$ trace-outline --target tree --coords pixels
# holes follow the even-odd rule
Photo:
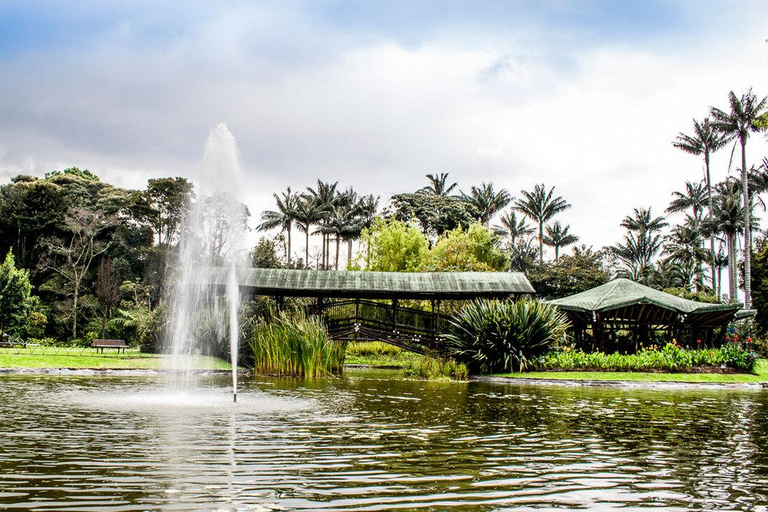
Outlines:
[[[265,237],[261,237],[258,241],[252,252],[252,263],[255,268],[281,268],[282,266],[278,257],[277,252],[278,251],[275,240]]]
[[[262,212],[262,221],[256,229],[260,231],[265,231],[279,227],[282,233],[286,233],[287,237],[287,241],[285,253],[285,257],[289,267],[291,263],[291,233],[295,215],[295,211],[298,199],[298,194],[293,192],[289,186],[281,195],[273,194],[276,203],[277,209]]]
[[[493,227],[498,234],[509,237],[508,241],[510,249],[515,246],[517,239],[533,234],[534,230],[526,224],[525,219],[521,218],[519,220],[513,207],[510,211],[503,213],[500,218],[500,225]]]
[[[105,340],[106,326],[111,317],[112,309],[119,304],[122,295],[120,287],[120,281],[117,274],[112,267],[112,260],[108,257],[104,257],[100,262],[97,274],[95,292],[99,302],[102,316],[101,331],[101,338]]]
[[[431,249],[428,254],[423,265],[423,270],[439,272],[470,271],[503,271],[509,266],[508,256],[500,250],[498,238],[479,223],[474,223],[467,231],[460,228],[444,233]]]
[[[552,225],[546,227],[546,234],[543,239],[544,243],[554,248],[555,252],[555,262],[558,262],[559,258],[559,252],[560,248],[576,243],[579,239],[579,237],[570,233],[569,234],[570,226],[563,227],[559,221],[555,221]]]
[[[703,238],[702,235],[702,223],[700,218],[687,216],[685,223],[675,226],[667,237],[663,251],[672,260],[683,266],[690,267],[694,269],[693,275],[691,280],[686,281],[685,285],[690,287],[692,280],[696,280],[696,291],[701,293],[703,285],[703,275],[702,262],[710,256],[702,247]]]
[[[16,267],[13,253],[9,250],[5,259],[0,266],[0,333],[6,333],[13,336],[21,336],[25,334],[28,326],[28,320],[31,309],[31,285],[28,271]]]
[[[469,194],[463,194],[464,200],[471,204],[479,211],[480,215],[479,219],[482,224],[489,225],[491,219],[496,213],[504,208],[512,201],[512,197],[507,190],[502,189],[497,192],[494,190],[493,183],[487,183],[483,182],[479,187],[472,186]]]
[[[376,219],[370,228],[363,230],[361,238],[366,247],[365,269],[374,271],[403,272],[416,272],[421,270],[424,260],[427,255],[429,243],[425,235],[416,227],[401,221]]]
[[[518,199],[515,203],[515,208],[532,220],[538,223],[539,257],[539,264],[543,263],[544,224],[550,220],[559,213],[571,207],[561,196],[554,197],[554,186],[548,191],[543,183],[541,184],[536,184],[533,191],[520,191],[524,198]]]
[[[327,213],[323,211],[316,201],[311,197],[307,195],[300,195],[297,200],[294,212],[294,220],[299,230],[304,233],[306,238],[305,243],[305,264],[309,267],[309,252],[311,228],[322,220]]]
[[[45,268],[62,278],[71,288],[72,302],[70,311],[72,339],[77,340],[77,324],[78,302],[83,284],[95,259],[106,251],[110,245],[98,239],[101,233],[114,225],[116,221],[114,217],[107,216],[102,212],[79,207],[71,207],[67,213],[64,222],[68,235],[64,237],[52,237],[45,240],[44,244],[46,248],[47,257],[44,261]]]
[[[693,121],[694,129],[693,135],[688,135],[680,132],[673,143],[674,147],[693,155],[703,155],[704,160],[707,202],[708,208],[708,218],[710,222],[712,218],[713,204],[712,184],[710,173],[710,155],[715,152],[725,145],[727,139],[714,128],[714,127],[707,116],[701,123],[694,119]],[[713,234],[710,238],[710,256],[713,261],[715,250],[715,239]],[[716,269],[712,267],[712,283],[713,291],[715,288],[715,273]]]
[[[527,271],[526,275],[539,296],[548,299],[554,299],[568,296],[585,291],[608,282],[609,278],[602,252],[595,252],[590,248],[583,245],[579,247],[575,247],[572,255],[563,255],[558,262],[551,264],[534,265]]]
[[[338,185],[338,181],[333,183],[318,180],[316,188],[307,187],[307,192],[316,204],[317,208],[322,214],[319,220],[320,228],[316,231],[322,235],[322,267],[327,269],[329,265],[330,243],[330,236],[328,224],[332,209],[338,200],[338,194],[337,189]]]
[[[667,224],[663,217],[653,217],[651,209],[635,208],[632,216],[627,216],[621,221],[621,226],[627,229],[623,241],[612,247],[611,252],[619,261],[618,275],[638,282],[647,283],[652,276],[653,268],[653,259],[659,251],[662,245],[662,238],[659,233]]]
[[[739,203],[737,186],[733,181],[729,180],[718,186],[718,193],[714,199],[713,205],[714,209],[712,219],[705,224],[708,230],[715,233],[722,233],[726,239],[728,256],[729,280],[729,301],[735,301],[737,297],[737,288],[738,284],[737,273],[737,259],[736,254],[737,236],[744,226],[744,219],[742,207]]]
[[[157,238],[157,244],[164,246],[168,246],[177,238],[183,217],[189,213],[192,201],[194,197],[193,184],[183,177],[149,179],[146,191],[143,193],[144,199],[144,213]]]
[[[429,185],[420,189],[420,192],[431,194],[444,197],[449,196],[452,191],[459,185],[455,182],[449,185],[447,181],[449,173],[442,173],[438,174],[427,174],[426,176],[430,183]]]
[[[746,159],[746,144],[750,134],[765,130],[766,108],[768,104],[768,97],[758,99],[750,90],[739,98],[732,90],[729,94],[729,112],[712,107],[711,114],[714,129],[725,136],[726,141],[737,140],[741,147],[741,160],[744,227],[744,263],[745,285],[745,308],[751,308],[751,231],[750,224],[751,210],[749,198],[748,169]]]
[[[446,232],[461,227],[466,229],[480,217],[480,213],[474,205],[460,198],[449,196],[433,194],[423,192],[396,194],[390,199],[394,210],[392,217],[403,222],[417,221],[426,235],[434,239]]]

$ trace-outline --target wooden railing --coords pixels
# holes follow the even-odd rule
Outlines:
[[[437,348],[441,332],[445,326],[445,318],[432,312],[364,299],[351,299],[326,302],[308,307],[308,313],[319,316],[325,324],[332,339],[363,340],[380,340],[416,352]]]

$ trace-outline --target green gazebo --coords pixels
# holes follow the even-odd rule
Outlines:
[[[704,346],[714,346],[722,343],[728,325],[742,306],[738,303],[716,304],[698,302],[681,298],[643,285],[627,279],[617,279],[608,283],[571,296],[551,301],[567,314],[572,324],[576,345],[584,350],[619,351],[638,350],[640,342],[648,342],[652,333],[669,340],[675,339],[682,344],[686,339],[689,343],[698,345],[699,339]]]

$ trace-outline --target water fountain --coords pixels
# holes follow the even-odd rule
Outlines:
[[[172,372],[171,386],[177,390],[191,387],[194,373],[190,367],[190,356],[215,354],[217,345],[228,339],[232,365],[233,399],[237,402],[237,370],[239,330],[238,320],[239,296],[236,268],[245,262],[245,210],[239,195],[243,189],[239,160],[239,153],[235,139],[223,122],[210,130],[203,157],[203,174],[197,189],[197,197],[189,213],[182,221],[178,259],[175,265],[168,266],[178,274],[171,278],[176,283],[172,290],[170,325],[165,342],[166,351],[170,352],[169,364],[174,370],[187,369]],[[221,271],[227,272],[224,294],[214,293]]]

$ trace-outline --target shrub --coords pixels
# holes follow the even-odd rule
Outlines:
[[[757,357],[756,353],[735,343],[729,343],[717,349],[684,349],[672,342],[660,348],[656,345],[644,348],[634,354],[623,354],[617,353],[607,354],[599,352],[587,353],[580,350],[572,351],[567,349],[557,352],[550,352],[540,358],[536,365],[538,369],[547,370],[641,371],[688,372],[698,369],[713,368],[728,368],[744,372],[753,372]]]
[[[361,341],[357,342],[348,343],[346,351],[348,355],[365,356],[369,356],[396,355],[402,353],[403,349],[387,343],[379,341],[374,341],[364,342]]]
[[[257,372],[275,375],[286,375],[310,378],[342,372],[347,343],[328,340],[326,329],[318,318],[305,316],[302,312],[283,312],[271,319],[260,319],[254,324],[250,341],[254,368]]]
[[[446,379],[457,380],[467,380],[469,375],[467,366],[452,359],[435,358],[427,356],[422,356],[413,361],[409,361],[403,369],[403,377],[426,380],[442,380]]]
[[[466,305],[451,321],[450,331],[445,335],[449,351],[456,359],[466,364],[470,371],[484,373],[523,370],[530,366],[532,361],[549,350],[558,343],[563,341],[569,324],[565,316],[554,306],[540,301],[526,299],[515,301],[491,301],[483,299],[474,301]]]

